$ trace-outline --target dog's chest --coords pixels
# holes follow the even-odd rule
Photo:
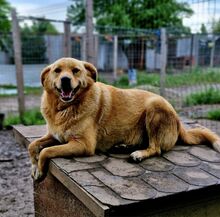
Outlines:
[[[61,143],[64,143],[65,141],[64,137],[60,134],[56,133],[52,133],[53,137]]]
[[[71,140],[79,137],[79,133],[73,126],[71,127],[64,127],[62,124],[61,126],[55,127],[56,126],[52,126],[50,127],[49,125],[49,131],[52,136],[61,143],[64,144],[62,143],[67,143]]]

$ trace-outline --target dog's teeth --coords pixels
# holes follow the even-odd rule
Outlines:
[[[61,97],[66,98],[70,98],[72,95],[72,91],[65,93],[63,90],[61,93]]]
[[[72,92],[71,90],[68,96],[70,98],[72,95],[73,90]]]

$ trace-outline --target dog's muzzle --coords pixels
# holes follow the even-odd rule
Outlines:
[[[79,89],[80,88],[80,84],[78,84],[76,88],[73,88],[71,84],[71,79],[67,77],[63,77],[62,79],[61,77],[61,87],[60,89],[56,87],[56,88],[60,94],[60,97],[63,102],[70,102],[72,101],[74,96]]]

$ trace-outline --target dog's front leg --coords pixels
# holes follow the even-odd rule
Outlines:
[[[28,149],[29,153],[32,163],[36,163],[38,161],[38,157],[41,150],[46,147],[49,146],[53,145],[57,145],[58,143],[58,141],[50,134],[48,134],[44,136],[36,140],[35,140],[29,144]]]
[[[48,159],[59,157],[78,156],[90,156],[94,154],[95,152],[95,143],[93,142],[91,143],[84,139],[72,139],[72,140],[65,144],[49,147],[43,149],[40,153],[38,163],[38,171],[33,178],[35,179],[33,180],[42,180],[46,174],[46,169],[45,165]]]
[[[29,153],[32,165],[32,177],[35,177],[37,172],[38,172],[37,167],[37,163],[39,158],[39,154],[42,149],[49,146],[53,145],[57,145],[58,143],[58,141],[54,139],[54,137],[50,134],[48,134],[38,139],[31,142],[28,148]]]

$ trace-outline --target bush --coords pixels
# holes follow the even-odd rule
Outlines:
[[[215,120],[216,120],[220,121],[220,109],[216,110],[209,111],[207,115],[208,119]]]
[[[185,104],[188,106],[196,105],[209,104],[215,104],[220,103],[220,92],[219,90],[215,90],[212,88],[211,88],[206,91],[201,92],[197,93],[190,94],[190,95],[186,97]]]
[[[39,109],[40,108],[33,108],[35,109],[28,110],[25,112],[22,119],[17,115],[11,115],[6,118],[4,122],[4,126],[17,125],[17,124],[32,125],[40,125],[45,124],[45,121]]]

